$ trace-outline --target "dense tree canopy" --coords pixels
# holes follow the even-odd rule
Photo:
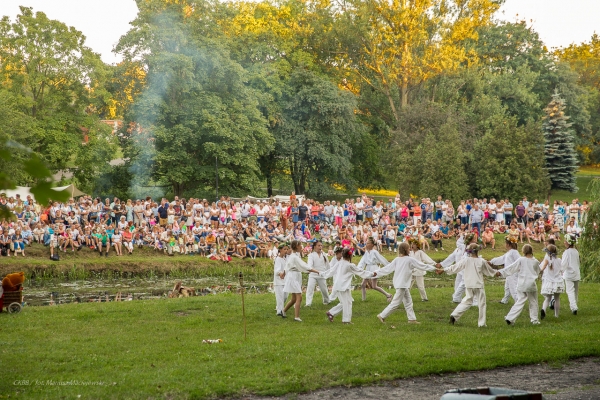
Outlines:
[[[221,190],[230,194],[273,194],[276,187],[317,195],[360,187],[390,187],[419,197],[441,195],[456,200],[472,196],[546,196],[557,175],[544,158],[544,134],[548,135],[547,106],[556,90],[561,94],[572,148],[570,172],[580,164],[600,164],[600,40],[596,34],[588,42],[549,52],[537,33],[524,22],[504,23],[493,18],[501,0],[440,0],[348,1],[344,2],[281,0],[222,2],[218,0],[137,0],[139,14],[114,49],[125,59],[117,65],[106,65],[85,45],[85,37],[75,29],[24,6],[14,22],[5,17],[0,22],[0,73],[0,143],[17,143],[0,162],[0,167],[15,183],[30,184],[37,180],[22,166],[33,154],[54,172],[63,171],[88,192],[125,197],[163,190],[172,194],[206,196],[214,192],[217,169]],[[100,120],[120,120],[116,133]]]

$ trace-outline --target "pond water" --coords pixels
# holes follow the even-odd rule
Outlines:
[[[40,306],[71,303],[114,301],[119,292],[122,300],[159,299],[167,296],[177,282],[181,281],[183,286],[195,288],[198,295],[215,295],[220,293],[239,292],[239,281],[232,281],[211,277],[204,278],[183,278],[179,279],[167,278],[92,279],[67,281],[59,279],[29,279],[23,291],[24,303],[29,306]],[[271,282],[243,282],[247,293],[265,293],[272,292]]]

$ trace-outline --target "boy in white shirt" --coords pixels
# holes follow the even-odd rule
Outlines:
[[[436,271],[435,267],[423,263],[409,256],[410,247],[405,241],[398,246],[399,256],[386,266],[376,271],[378,276],[384,276],[394,272],[393,283],[396,292],[391,302],[377,317],[384,324],[385,318],[402,304],[404,305],[407,315],[409,324],[419,324],[414,313],[412,299],[410,293],[410,288],[414,269],[425,271]]]
[[[377,273],[360,269],[351,263],[352,255],[352,250],[338,248],[336,251],[336,259],[332,268],[320,275],[325,279],[332,276],[334,281],[332,291],[331,299],[339,298],[339,304],[330,309],[326,314],[331,323],[335,316],[342,312],[342,322],[345,324],[351,324],[352,310],[352,304],[353,300],[351,291],[353,275],[357,275],[365,279],[376,277]],[[339,260],[340,254],[343,259]]]
[[[466,250],[468,257],[461,260],[457,263],[442,270],[450,274],[456,273],[463,271],[464,282],[466,289],[466,295],[452,313],[450,317],[450,324],[454,324],[466,311],[472,307],[474,298],[478,299],[479,312],[478,327],[486,327],[486,299],[483,275],[492,276],[499,276],[500,274],[495,270],[484,260],[478,257],[479,245],[475,244],[470,244]]]
[[[518,298],[513,306],[505,318],[506,323],[513,326],[515,321],[523,310],[525,302],[529,301],[530,322],[535,325],[540,324],[538,317],[538,297],[536,281],[540,273],[540,262],[533,257],[533,248],[528,244],[523,246],[522,253],[524,255],[512,264],[498,271],[504,277],[517,274],[518,278],[517,283],[517,288]]]

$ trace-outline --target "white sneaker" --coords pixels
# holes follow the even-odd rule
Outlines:
[[[536,321],[538,320],[534,321],[531,323],[534,325],[540,325],[541,324],[540,321]]]
[[[294,320],[298,322],[302,322],[303,321],[299,318],[294,318]]]

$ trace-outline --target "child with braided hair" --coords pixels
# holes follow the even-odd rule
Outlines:
[[[544,296],[544,300],[541,311],[541,319],[544,319],[546,315],[546,310],[554,298],[554,313],[556,318],[558,318],[560,309],[560,294],[564,292],[564,282],[562,276],[563,271],[561,259],[557,257],[557,249],[555,245],[549,244],[544,250],[546,254],[539,269],[543,272],[542,279],[542,285],[541,294]]]

